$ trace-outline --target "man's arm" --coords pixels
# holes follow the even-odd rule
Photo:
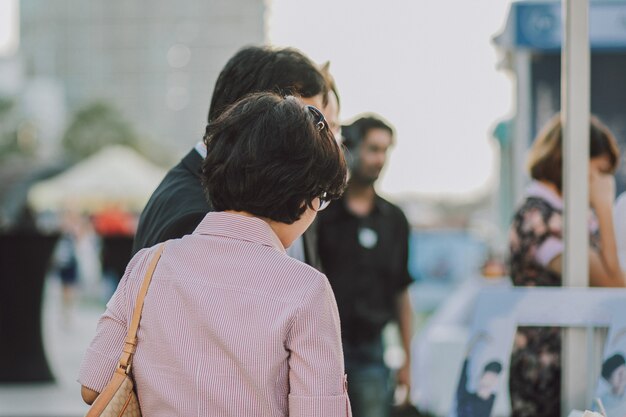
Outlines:
[[[405,354],[405,362],[398,372],[397,379],[398,384],[407,386],[410,393],[411,381],[410,377],[411,361],[411,344],[413,325],[413,311],[409,294],[408,287],[412,281],[408,269],[410,227],[404,214],[402,214],[401,230],[400,237],[402,243],[401,268],[401,273],[398,279],[399,288],[402,288],[396,297],[395,303],[396,311],[396,317]]]
[[[399,369],[397,377],[399,384],[404,385],[410,388],[411,384],[410,376],[411,350],[412,329],[413,325],[412,320],[413,312],[410,299],[407,288],[398,295],[396,302],[397,316],[402,345],[405,352],[405,361],[402,367]]]

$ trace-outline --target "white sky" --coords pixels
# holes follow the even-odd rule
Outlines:
[[[494,182],[495,148],[490,138],[495,123],[510,113],[512,84],[503,72],[496,69],[497,55],[490,39],[504,27],[510,0],[390,0],[386,2],[369,0],[318,0],[311,2],[288,0],[271,0],[268,24],[270,42],[283,46],[296,46],[317,62],[331,61],[331,70],[337,82],[342,102],[342,119],[347,120],[360,113],[372,111],[381,114],[397,128],[397,146],[393,149],[379,189],[387,193],[421,193],[464,198],[483,192]]]

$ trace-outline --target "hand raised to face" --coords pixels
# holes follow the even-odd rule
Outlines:
[[[609,173],[604,169],[601,161],[597,162],[595,158],[590,161],[589,170],[589,198],[591,206],[595,209],[607,206],[612,206],[615,198],[615,179],[613,175]]]

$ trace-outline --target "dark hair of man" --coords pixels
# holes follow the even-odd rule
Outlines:
[[[214,87],[208,117],[208,122],[212,122],[229,106],[249,94],[259,92],[274,92],[282,96],[293,95],[308,98],[323,93],[325,101],[328,88],[326,81],[316,64],[299,51],[292,48],[278,48],[251,46],[239,50],[227,63],[220,73]]]
[[[550,182],[555,185],[558,189],[562,191],[562,176],[563,158],[562,150],[563,132],[560,114],[557,114],[539,133],[532,145],[529,154],[528,166],[532,179]],[[620,157],[620,153],[616,139],[610,130],[596,116],[590,116],[589,134],[590,158],[605,156],[609,158],[612,174],[617,168]]]
[[[234,210],[246,212],[280,222],[290,224],[299,219],[308,207],[316,209],[311,202],[326,193],[326,199],[335,199],[340,197],[346,185],[347,170],[343,153],[325,122],[320,130],[315,114],[294,97],[283,98],[273,93],[258,93],[246,97],[229,108],[208,127],[204,140],[207,147],[207,156],[203,164],[203,183],[210,203],[216,211]]]
[[[607,381],[609,381],[613,373],[619,366],[626,365],[626,361],[623,355],[619,354],[615,354],[605,360],[602,366],[601,374],[603,378]]]
[[[499,375],[502,370],[502,366],[500,362],[496,361],[492,361],[487,364],[484,368],[483,373],[490,372],[492,372]]]
[[[349,125],[345,126],[342,126],[342,135],[344,139],[344,144],[349,150],[353,150],[359,147],[371,129],[381,129],[389,132],[393,141],[394,133],[393,128],[379,117],[372,115],[370,116],[364,116],[359,118]]]

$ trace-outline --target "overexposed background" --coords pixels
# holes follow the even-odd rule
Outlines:
[[[381,191],[391,194],[411,194],[458,199],[472,199],[488,193],[493,187],[497,165],[497,151],[491,139],[491,132],[496,121],[510,113],[512,84],[505,74],[497,69],[498,56],[491,40],[504,24],[510,1],[493,0],[457,1],[423,0],[418,1],[398,0],[388,2],[347,0],[319,0],[314,3],[284,0],[268,0],[266,21],[268,41],[277,45],[297,47],[318,62],[331,61],[331,70],[337,81],[342,101],[342,118],[345,122],[362,112],[376,112],[388,119],[397,129],[397,146],[392,152],[386,172],[379,186]],[[0,55],[13,53],[18,47],[17,0],[0,0]]]
[[[388,119],[397,129],[397,145],[391,155],[380,189],[388,193],[415,193],[466,199],[487,193],[495,181],[496,149],[490,139],[495,122],[510,112],[512,84],[505,74],[497,69],[498,57],[490,39],[504,26],[510,2],[498,0],[454,1],[431,0],[386,2],[347,0],[320,0],[313,3],[285,0],[271,0],[268,20],[269,42],[298,47],[318,62],[331,60],[331,70],[336,79],[342,100],[342,120],[347,120],[362,112],[376,112]]]

